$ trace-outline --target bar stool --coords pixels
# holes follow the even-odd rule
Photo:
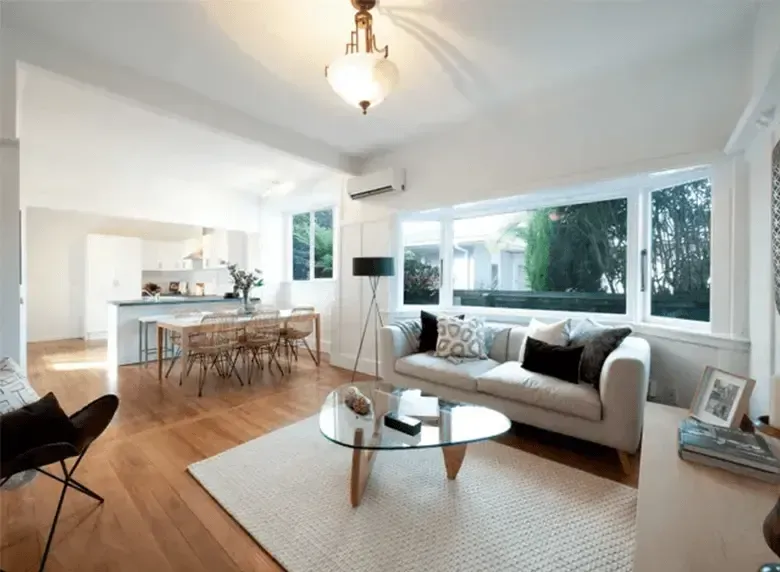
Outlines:
[[[158,349],[155,341],[155,347],[150,349],[149,342],[149,326],[152,326],[152,330],[155,329],[158,321],[172,317],[169,315],[158,315],[154,316],[145,316],[138,318],[139,355],[137,363],[142,364],[146,367],[148,364],[150,355],[157,355]],[[163,347],[163,356],[170,357],[168,345],[168,334],[166,330],[164,334]]]

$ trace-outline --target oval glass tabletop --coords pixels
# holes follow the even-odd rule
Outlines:
[[[319,423],[322,434],[328,439],[345,447],[376,450],[441,447],[485,440],[502,434],[510,428],[511,423],[505,415],[485,407],[436,399],[438,408],[430,400],[421,408],[420,390],[398,389],[382,382],[357,382],[340,386],[327,396],[320,412]],[[412,436],[385,425],[384,416],[390,412],[418,419],[423,423],[419,434]],[[370,412],[360,416],[346,405],[345,398],[353,386],[371,401]],[[414,415],[424,410],[425,415]]]

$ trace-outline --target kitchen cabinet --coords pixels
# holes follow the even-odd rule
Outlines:
[[[222,268],[226,266],[229,260],[228,231],[221,229],[214,229],[203,235],[203,259],[202,261],[204,269],[215,268]]]
[[[142,241],[137,238],[89,234],[86,240],[86,260],[84,334],[86,339],[105,338],[108,327],[108,302],[113,300],[132,299],[138,298],[142,277],[141,271],[142,263]]]
[[[162,270],[186,270],[192,268],[192,261],[183,258],[192,252],[192,250],[187,251],[187,241],[156,241],[144,240],[142,247],[142,262],[143,270],[159,271]]]

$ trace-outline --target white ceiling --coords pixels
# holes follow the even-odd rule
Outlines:
[[[197,124],[163,115],[140,107],[134,103],[33,67],[23,66],[21,77],[21,100],[20,129],[24,147],[24,159],[33,180],[24,181],[28,185],[51,185],[55,188],[93,188],[110,190],[120,178],[122,189],[140,189],[163,193],[204,189],[217,193],[231,191],[263,194],[275,181],[304,185],[329,173],[323,168],[255,143],[251,143],[209,130]]]
[[[266,0],[255,2],[209,2],[33,1],[12,3],[10,13],[4,12],[4,23],[22,30],[34,30],[84,52],[127,67],[146,76],[177,83],[218,102],[354,154],[397,145],[422,133],[435,131],[503,103],[577,85],[584,78],[633,71],[646,64],[744,37],[746,42],[754,20],[756,2],[744,0],[382,0],[375,13],[375,32],[381,44],[390,43],[390,53],[401,72],[401,88],[365,118],[342,103],[330,89],[323,75],[324,67],[342,52],[350,34],[353,10],[348,0]]]

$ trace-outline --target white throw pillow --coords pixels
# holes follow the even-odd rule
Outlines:
[[[532,318],[527,330],[526,336],[521,345],[517,360],[522,364],[525,352],[526,342],[528,337],[553,345],[560,346],[566,346],[568,343],[568,328],[570,320],[566,319],[556,323],[548,324],[544,323]]]
[[[483,322],[475,318],[464,320],[455,317],[439,316],[437,320],[438,335],[435,356],[440,357],[471,358],[486,359],[485,344],[485,330]]]

